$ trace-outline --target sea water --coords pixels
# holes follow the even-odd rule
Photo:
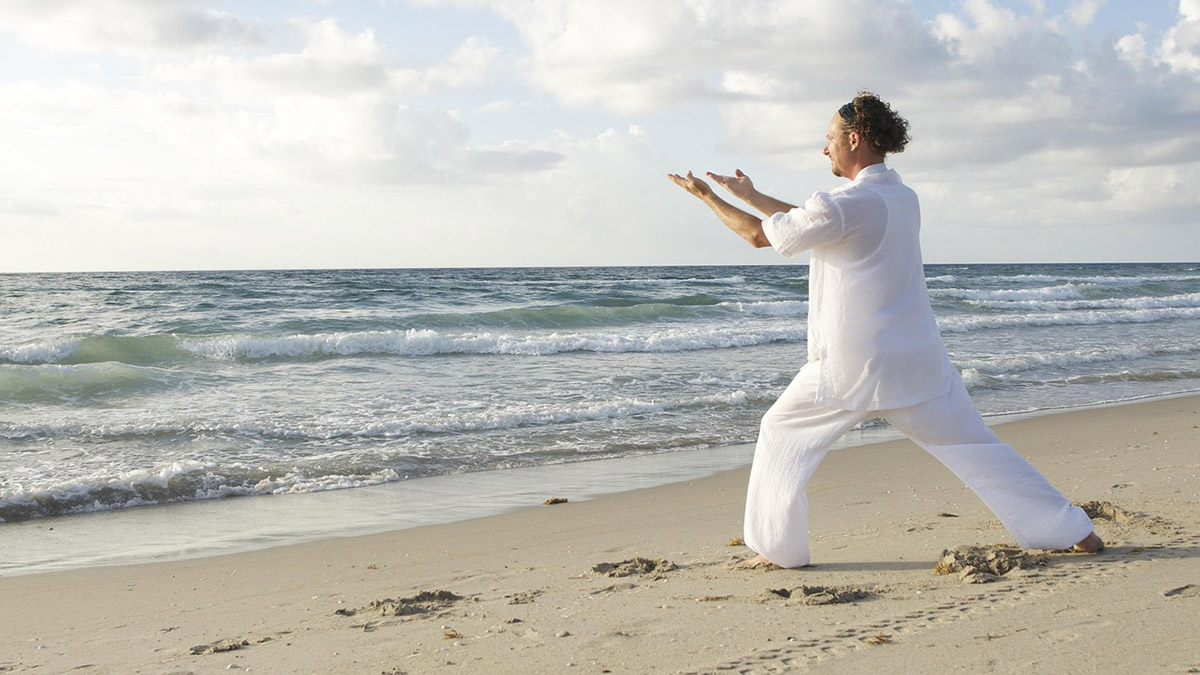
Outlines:
[[[468,487],[453,477],[510,469],[674,453],[717,452],[753,441],[760,416],[805,362],[806,266],[763,266],[165,272],[0,275],[0,539],[6,527],[42,518],[252,495],[257,500],[383,485],[399,495],[417,478],[436,476],[446,492]],[[1103,404],[1200,390],[1200,263],[1161,264],[929,265],[926,278],[946,348],[981,410],[991,415]],[[579,470],[607,471],[612,463],[592,463]]]

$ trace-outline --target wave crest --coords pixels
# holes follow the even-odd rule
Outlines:
[[[476,354],[540,356],[573,352],[670,352],[750,346],[800,340],[804,334],[801,326],[684,326],[635,334],[624,332],[521,334],[484,332],[447,335],[434,330],[422,329],[305,335],[266,338],[238,336],[184,342],[184,348],[205,357],[231,360],[246,359],[337,357],[372,355],[426,356],[450,354]]]
[[[0,400],[17,403],[86,402],[93,397],[108,397],[134,393],[150,387],[166,384],[169,378],[166,372],[155,369],[116,362],[99,363],[22,365],[0,364]]]

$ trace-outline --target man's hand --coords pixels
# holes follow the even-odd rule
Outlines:
[[[756,190],[750,178],[739,169],[737,169],[734,176],[724,176],[716,174],[712,172],[707,172],[708,177],[735,196],[745,201],[749,201],[752,196],[756,194]]]
[[[713,196],[713,190],[706,182],[699,178],[694,177],[691,171],[688,171],[685,177],[677,174],[668,174],[668,178],[673,182],[697,197],[703,200]]]
[[[732,230],[757,248],[767,247],[771,245],[763,232],[761,219],[734,207],[717,195],[705,181],[696,177],[689,171],[686,175],[668,174],[670,180],[701,200]],[[744,177],[739,170],[739,178],[745,178],[745,182],[752,189],[749,179]],[[713,174],[709,173],[715,179],[719,178]]]
[[[781,212],[786,212],[796,208],[795,206],[764,194],[758,191],[748,176],[738,169],[733,176],[723,176],[708,171],[706,175],[719,185],[768,217]]]

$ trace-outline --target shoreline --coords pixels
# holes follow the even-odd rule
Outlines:
[[[101,566],[138,564],[226,555],[341,537],[381,533],[480,518],[534,506],[549,498],[566,498],[573,502],[692,480],[748,467],[753,455],[753,442],[682,451],[425,477],[351,489],[202,500],[74,514],[0,524],[0,536],[6,552],[0,560],[0,578]],[[1196,396],[1196,391],[1049,409],[983,415],[989,425],[998,427],[1023,420]],[[851,431],[834,446],[835,450],[897,441],[902,436],[886,425]]]
[[[1033,417],[996,426],[999,433],[1073,500],[1107,504],[1107,515],[1094,520],[1109,549],[1098,555],[1049,554],[1042,566],[1008,573],[991,583],[969,584],[930,572],[945,548],[1012,542],[975,496],[935,461],[906,441],[889,441],[831,453],[810,485],[814,568],[748,572],[728,567],[749,552],[728,543],[739,534],[747,468],[554,506],[534,506],[480,518],[359,536],[328,539],[227,555],[1,577],[0,671],[63,672],[85,666],[96,673],[246,671],[356,673],[706,672],[743,671],[882,672],[908,662],[912,668],[980,672],[1185,672],[1200,665],[1193,634],[1200,593],[1200,395]],[[805,602],[807,590],[820,586],[832,602]],[[637,559],[670,561],[638,571],[625,564]]]

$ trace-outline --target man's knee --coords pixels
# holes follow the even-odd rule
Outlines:
[[[774,434],[786,433],[787,428],[794,423],[794,417],[786,407],[781,405],[777,402],[770,407],[760,420],[759,430],[760,436],[765,435],[770,436]]]

